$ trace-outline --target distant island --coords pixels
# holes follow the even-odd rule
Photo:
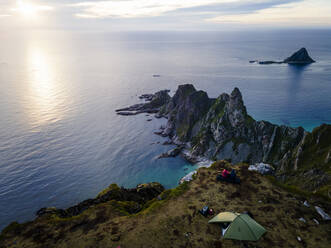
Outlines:
[[[265,61],[251,60],[250,63],[256,63],[265,65],[272,64],[284,64],[282,63],[291,64],[295,64],[302,65],[314,63],[317,62],[310,57],[306,48],[302,48],[296,52],[289,57],[285,59],[282,61],[269,61],[271,60]]]

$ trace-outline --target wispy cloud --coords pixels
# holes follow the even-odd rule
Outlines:
[[[227,15],[236,14],[250,13],[280,5],[296,2],[300,2],[305,0],[169,0],[165,1],[155,0],[110,0],[106,1],[83,1],[78,3],[70,4],[68,5],[76,8],[80,11],[75,15],[79,17],[98,18],[132,18],[153,17],[168,14],[175,14],[173,13],[181,14],[194,13],[194,15],[199,14],[223,14]]]
[[[224,23],[254,24],[276,24],[281,26],[284,25],[286,26],[295,24],[297,26],[308,26],[327,25],[331,25],[331,5],[329,0],[306,0],[299,4],[293,3],[288,3],[283,5],[279,5],[273,6],[269,8],[258,10],[251,13],[228,15],[220,15],[216,17],[206,19],[209,22],[226,24]]]
[[[84,25],[107,26],[132,26],[133,28],[150,27],[179,27],[183,28],[202,27],[224,27],[224,25],[230,26],[234,24],[265,25],[286,25],[290,26],[309,25],[322,25],[331,26],[331,0],[0,0],[0,17],[4,20],[11,16],[9,19],[14,23],[19,23],[20,21],[18,17],[25,9],[40,12],[40,16],[44,16],[45,26],[48,22],[56,26]],[[27,4],[32,8],[23,8],[20,13],[11,11],[19,9],[19,1]],[[54,10],[46,14],[46,10],[50,10]],[[10,25],[8,21],[6,25]],[[4,23],[3,20],[0,25]]]
[[[179,9],[184,8],[202,6],[208,4],[213,4],[219,2],[228,2],[234,0],[179,0],[169,0],[162,2],[158,0],[120,0],[118,1],[82,2],[69,5],[80,9],[82,11],[76,16],[83,16],[99,18],[135,18],[159,16],[165,13]]]

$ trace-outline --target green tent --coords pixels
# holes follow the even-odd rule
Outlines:
[[[251,241],[256,241],[260,239],[260,238],[266,231],[263,227],[249,216],[249,215],[245,214],[241,214],[235,218],[226,231],[223,238],[228,239],[242,240]]]
[[[256,241],[260,239],[260,237],[267,231],[263,227],[249,216],[250,215],[230,212],[222,212],[217,215],[207,223],[232,223],[225,229],[223,229],[224,234],[223,238],[228,239],[242,240],[251,241]]]

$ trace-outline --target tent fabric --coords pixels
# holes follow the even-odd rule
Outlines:
[[[236,219],[240,214],[239,213],[227,212],[224,212],[220,213],[210,220],[209,219],[208,223],[222,223],[233,222],[235,218]]]
[[[224,236],[225,239],[246,240],[247,241],[256,241],[260,239],[260,238],[266,231],[262,226],[246,214],[239,214],[233,221],[225,233]]]

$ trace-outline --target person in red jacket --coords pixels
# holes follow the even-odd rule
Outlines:
[[[222,177],[225,178],[227,178],[229,175],[229,173],[225,168],[222,173]]]

